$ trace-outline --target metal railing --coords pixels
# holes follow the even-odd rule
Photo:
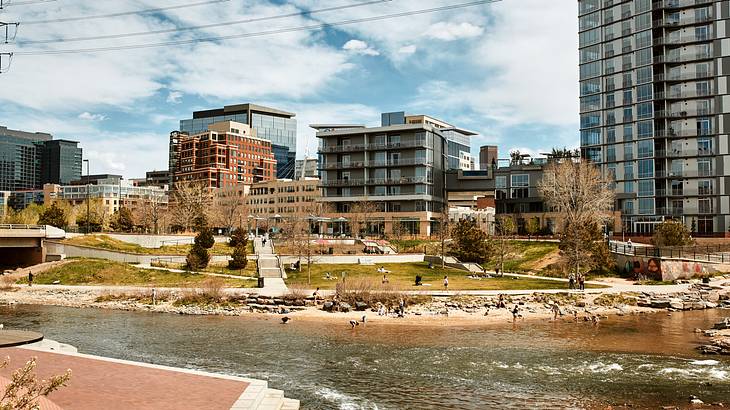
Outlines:
[[[0,229],[5,229],[9,230],[13,229],[34,230],[44,230],[46,229],[45,225],[23,224],[0,224]]]
[[[673,54],[661,55],[654,57],[654,63],[667,63],[684,62],[696,60],[708,59],[713,58],[713,54],[710,52],[696,52],[698,53]]]
[[[670,247],[638,246],[630,246],[624,243],[610,243],[609,248],[612,253],[631,256],[641,257],[671,259],[681,259],[693,261],[716,263],[730,263],[730,246],[726,245],[702,246]]]
[[[659,73],[654,75],[654,80],[658,82],[665,81],[679,81],[696,79],[703,78],[713,77],[715,73],[711,70],[703,71],[691,73],[669,74]]]

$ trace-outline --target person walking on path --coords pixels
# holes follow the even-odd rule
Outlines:
[[[32,273],[33,272],[29,270],[28,277],[28,283],[29,287],[33,285],[32,284],[34,276]]]
[[[444,276],[444,279],[443,284],[445,289],[448,290],[449,281],[448,280],[448,276]]]
[[[569,288],[570,290],[574,290],[575,288],[575,275],[571,272],[569,275]]]
[[[585,289],[585,277],[583,274],[579,274],[578,279],[579,285],[579,289],[582,291],[586,290]]]
[[[404,317],[405,309],[405,303],[403,299],[401,298],[399,301],[399,317]]]
[[[152,291],[152,304],[156,306],[157,294],[156,288],[153,288]]]

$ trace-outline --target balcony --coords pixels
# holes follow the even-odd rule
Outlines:
[[[694,35],[688,35],[690,36],[667,37],[660,37],[654,39],[654,46],[665,45],[675,45],[692,43],[699,42],[704,42],[713,40],[713,37],[709,35],[698,36]]]
[[[655,170],[655,178],[684,178],[707,177],[711,177],[715,176],[715,170],[705,170],[707,169],[699,170],[694,169],[692,170],[671,170],[667,171],[663,170]]]
[[[657,137],[676,138],[686,137],[703,136],[707,136],[714,135],[713,130],[684,129],[676,129],[670,128],[667,130],[656,130],[654,134],[656,138]]]
[[[361,151],[365,150],[365,145],[361,144],[348,144],[346,145],[333,145],[320,147],[319,150],[320,153],[331,153],[350,152]]]
[[[664,110],[656,111],[653,115],[657,118],[678,118],[691,117],[713,115],[715,112],[711,109],[698,109],[694,110],[690,110],[674,111]]]
[[[693,61],[698,60],[709,59],[713,58],[713,54],[710,52],[696,52],[698,53],[675,54],[660,55],[654,57],[654,63],[676,63]]]
[[[690,7],[698,5],[714,3],[714,0],[662,0],[653,2],[652,8],[655,10],[662,9],[674,9],[681,8]]]
[[[322,187],[338,187],[359,186],[365,186],[365,179],[342,179],[340,180],[325,180],[321,181]]]
[[[421,147],[428,147],[426,140],[416,140],[412,141],[408,141],[385,143],[374,143],[368,144],[367,149],[372,150],[382,150],[393,149]]]
[[[709,96],[713,94],[713,90],[697,90],[696,89],[692,90],[672,91],[666,92],[655,92],[654,97],[656,99],[682,99],[702,97]]]
[[[375,178],[367,180],[367,185],[399,185],[433,183],[433,181],[428,181],[427,177],[403,177],[401,178],[392,179],[390,178],[386,179],[380,178]]]
[[[683,149],[679,150],[657,150],[654,157],[665,158],[681,158],[703,156],[710,156],[715,155],[714,149]]]
[[[424,159],[420,158],[416,158],[412,159],[386,160],[378,161],[379,160],[368,161],[333,162],[323,164],[318,168],[324,170],[341,169],[358,169],[366,167],[388,167],[409,166],[418,165],[433,166],[433,162],[428,162]]]
[[[690,73],[672,74],[670,75],[664,74],[658,74],[654,75],[654,81],[659,82],[664,82],[692,80],[696,79],[709,78],[714,77],[714,73],[711,71],[704,71],[700,72]]]
[[[362,168],[366,166],[367,162],[363,161],[352,161],[348,162],[338,162],[326,163],[319,167],[319,169],[327,170],[330,169],[357,169]]]
[[[653,20],[654,27],[679,27],[687,25],[700,24],[715,20],[714,19],[714,16],[710,15],[706,16],[700,16],[698,17],[692,15],[678,19],[663,19]]]

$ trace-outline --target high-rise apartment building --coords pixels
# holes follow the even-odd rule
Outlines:
[[[177,132],[172,133],[170,139],[170,173],[174,183],[193,181],[203,181],[206,187],[219,188],[239,184],[250,184],[276,178],[276,165],[270,141],[255,137],[255,133],[248,125],[231,121],[224,121],[208,125],[208,130],[190,135]]]
[[[383,114],[382,126],[369,128],[360,126],[326,125],[311,125],[316,129],[319,140],[319,162],[322,192],[321,201],[330,204],[332,220],[327,223],[328,234],[359,234],[364,232],[352,232],[352,219],[368,219],[363,225],[368,234],[406,235],[429,236],[438,226],[441,213],[445,205],[444,175],[447,168],[447,138],[443,129],[425,121],[407,121],[404,115]]]
[[[277,162],[277,178],[293,178],[295,170],[297,126],[296,114],[280,110],[253,104],[228,105],[222,108],[193,112],[193,118],[180,121],[180,131],[191,135],[207,131],[209,125],[227,120],[249,125],[255,132],[257,137],[271,142],[273,153]]]
[[[81,176],[81,162],[82,150],[78,146],[78,142],[63,140],[54,140],[50,134],[42,133],[33,133],[8,129],[0,126],[0,190],[16,191],[37,189],[41,189],[44,183],[68,183]]]
[[[582,156],[599,164],[604,173],[613,175],[616,182],[617,204],[622,213],[623,229],[628,232],[651,234],[656,225],[669,218],[680,220],[700,234],[724,233],[730,228],[730,161],[728,141],[728,126],[730,118],[730,100],[726,75],[730,74],[729,1],[703,0],[579,0],[580,126]]]

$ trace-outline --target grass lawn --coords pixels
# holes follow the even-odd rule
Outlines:
[[[66,239],[62,242],[67,244],[86,246],[108,250],[132,253],[137,254],[160,255],[186,255],[191,248],[191,244],[163,246],[159,248],[146,248],[136,244],[126,242],[104,235],[87,235]],[[230,255],[234,250],[225,243],[216,243],[210,251],[212,255]],[[253,243],[249,241],[247,246],[249,255],[253,253]]]
[[[537,265],[544,258],[558,250],[558,243],[552,242],[524,241],[508,241],[508,253],[504,261],[504,272],[518,272],[539,271],[543,269]],[[482,266],[490,270],[494,270],[499,261],[498,256],[495,256]],[[497,239],[494,243],[495,251],[501,245]]]
[[[346,272],[346,280],[365,278],[370,278],[378,284],[382,279],[382,274],[377,273],[377,267],[383,266],[392,272],[387,275],[391,286],[404,290],[443,290],[443,279],[445,275],[449,275],[449,290],[495,290],[548,289],[567,289],[567,283],[539,279],[502,277],[477,280],[467,278],[468,272],[449,268],[443,269],[436,267],[429,269],[427,262],[411,263],[389,264],[370,266],[351,264],[316,264],[311,266],[311,284],[307,286],[307,265],[302,265],[302,272],[287,271],[288,278],[285,282],[289,285],[305,286],[309,288],[334,289],[337,282],[342,280],[342,272]],[[425,286],[415,287],[415,278],[417,274],[422,276],[422,280]],[[325,280],[326,272],[338,278],[336,280]]]
[[[212,277],[199,274],[179,273],[150,269],[142,269],[133,265],[96,259],[79,259],[34,276],[34,284],[53,284],[56,280],[61,285],[126,285],[172,287],[182,287],[198,285]],[[227,287],[255,287],[257,281],[229,278],[221,278]],[[27,284],[27,277],[16,282]]]
[[[246,268],[242,270],[238,269],[229,269],[227,264],[210,264],[202,271],[205,272],[238,276],[257,277],[257,262],[254,260],[249,260]],[[164,264],[161,266],[176,269],[185,269],[185,264]]]

